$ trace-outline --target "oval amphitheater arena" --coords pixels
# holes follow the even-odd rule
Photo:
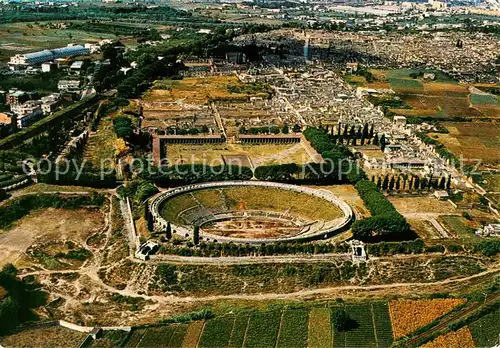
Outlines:
[[[195,184],[170,189],[155,196],[149,203],[155,231],[160,232],[165,231],[169,221],[173,232],[184,237],[191,237],[195,226],[200,227],[200,240],[208,242],[231,242],[241,244],[247,243],[254,245],[265,243],[292,242],[303,242],[326,239],[347,229],[354,218],[353,211],[347,203],[327,190],[272,182],[254,181],[227,181]]]

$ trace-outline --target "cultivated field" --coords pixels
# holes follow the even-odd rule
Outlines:
[[[421,78],[413,79],[409,74],[420,72],[416,70],[406,69],[385,70],[369,69],[375,78],[374,82],[368,83],[364,77],[351,75],[350,80],[362,86],[374,88],[392,88],[400,98],[409,105],[412,109],[390,109],[397,114],[407,116],[429,116],[441,118],[466,117],[478,118],[483,117],[500,117],[500,103],[497,97],[482,92],[476,89],[471,90],[470,86],[460,84],[439,72],[433,71],[436,75],[436,81],[425,81]]]
[[[450,311],[457,306],[466,302],[466,299],[433,299],[431,300],[397,300],[389,302],[389,309],[393,331],[394,338],[398,339],[405,336],[426,325]]]
[[[489,347],[493,346],[498,343],[498,334],[500,331],[500,309],[493,312],[470,324],[469,327],[472,334],[474,341],[478,347]]]
[[[280,164],[291,163],[304,164],[313,162],[313,160],[300,144],[290,145],[282,145],[278,144],[274,145],[256,145],[234,144],[218,144],[193,145],[185,144],[169,144],[165,146],[165,151],[167,159],[169,165],[196,163],[211,165],[232,164],[239,164],[244,166],[257,167],[261,165]]]
[[[422,346],[424,348],[475,348],[476,346],[474,342],[470,331],[468,327],[463,327],[457,331],[453,331],[445,334],[438,337],[432,341]]]
[[[30,52],[39,50],[63,47],[70,43],[81,44],[91,42],[97,42],[103,39],[116,39],[116,35],[103,33],[94,33],[76,30],[62,29],[56,29],[42,28],[32,23],[25,23],[22,22],[18,23],[0,24],[0,50],[3,50],[7,56],[11,56],[20,52]]]
[[[462,156],[466,160],[475,161],[480,159],[483,165],[492,165],[496,166],[500,165],[500,133],[500,124],[485,122],[474,122],[472,123],[463,122],[459,123],[445,123],[444,126],[449,130],[449,134],[433,133],[429,135],[436,139],[458,158]]]

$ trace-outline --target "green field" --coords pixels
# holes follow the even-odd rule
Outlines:
[[[392,336],[392,331],[387,304],[377,303],[372,305],[368,304],[364,305],[351,305],[345,306],[345,310],[349,314],[350,318],[356,321],[357,327],[346,332],[338,332],[333,327],[334,335],[334,347],[390,347],[393,341]]]
[[[470,330],[474,341],[478,347],[491,347],[498,343],[500,330],[500,309],[485,316],[469,325]]]
[[[309,310],[285,310],[283,314],[279,338],[277,345],[278,348],[301,347],[307,348],[308,326],[308,318]]]
[[[63,29],[51,29],[39,26],[34,23],[9,23],[0,25],[0,48],[3,52],[5,56],[11,56],[18,53],[25,53],[39,50],[63,47],[70,43],[82,44],[89,42],[97,42],[103,39],[118,39],[114,34],[100,33],[93,33],[77,30]]]
[[[451,215],[444,215],[439,218],[443,223],[448,230],[457,234],[461,238],[479,238],[474,234],[474,230],[472,227],[468,226],[464,223],[464,218],[459,216]]]
[[[416,70],[398,69],[400,70],[391,70],[388,72],[387,79],[391,88],[395,90],[409,90],[409,89],[417,91],[419,90],[423,90],[423,84],[419,80],[411,78],[409,74],[413,72],[419,72]]]
[[[498,105],[500,102],[498,98],[492,95],[482,94],[471,94],[470,99],[471,103],[475,105]]]
[[[224,316],[226,317],[215,318],[207,322],[202,333],[199,344],[199,348],[204,348],[223,347],[227,346],[231,337],[232,329],[233,328],[235,319],[234,316]]]
[[[281,318],[281,313],[277,311],[271,312],[256,312],[251,315],[247,330],[247,334],[244,347],[255,348],[273,348],[276,346]]]

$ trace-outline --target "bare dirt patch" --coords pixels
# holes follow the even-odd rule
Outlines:
[[[216,235],[225,236],[229,236],[235,238],[275,238],[296,235],[302,228],[289,221],[275,221],[263,218],[239,218],[226,221],[219,221],[207,228],[203,228],[203,231]]]
[[[104,225],[104,217],[100,210],[92,209],[67,210],[50,208],[33,212],[16,223],[14,227],[8,230],[0,230],[0,253],[3,256],[0,260],[0,266],[9,263],[14,263],[19,267],[27,266],[24,264],[18,264],[18,261],[26,261],[26,257],[22,257],[30,246],[36,243],[43,243],[55,241],[73,240],[83,244],[85,244],[88,238],[102,229]]]
[[[456,213],[455,209],[449,202],[445,201],[441,201],[429,196],[430,197],[388,197],[389,201],[393,204],[400,213],[404,215],[406,214],[423,213],[421,214],[430,213]]]

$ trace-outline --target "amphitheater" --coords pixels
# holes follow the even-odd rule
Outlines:
[[[155,196],[150,202],[150,210],[153,218],[154,230],[160,232],[165,231],[169,221],[174,232],[185,237],[192,237],[193,226],[200,226],[200,239],[204,241],[256,244],[299,241],[303,242],[328,238],[348,228],[354,217],[353,212],[349,205],[329,191],[287,184],[257,181],[226,181],[196,184],[170,189]]]

